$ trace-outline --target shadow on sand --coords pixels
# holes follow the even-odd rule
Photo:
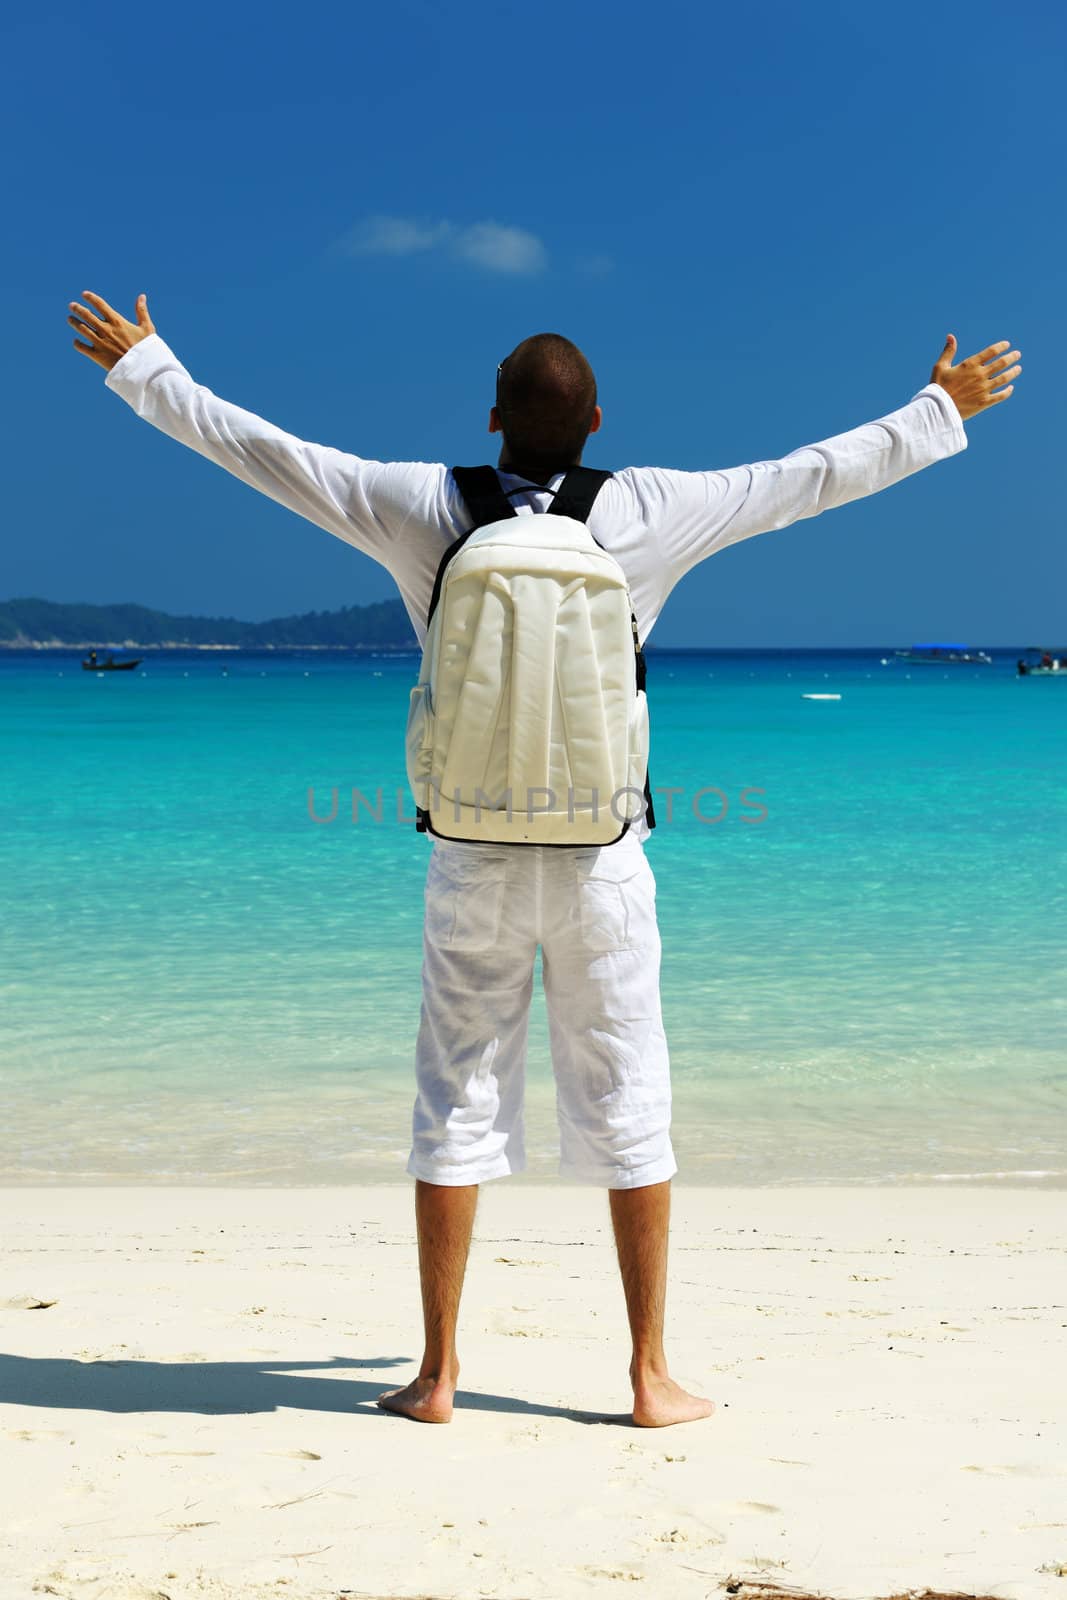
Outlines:
[[[334,1358],[319,1361],[193,1362],[164,1363],[141,1360],[92,1360],[25,1357],[0,1353],[0,1403],[40,1407],[117,1412],[177,1412],[210,1415],[248,1414],[282,1409],[396,1417],[375,1404],[389,1384],[339,1375],[412,1366],[412,1357]],[[634,1425],[628,1413],[608,1414],[528,1402],[518,1398],[459,1389],[455,1398],[455,1409],[511,1413],[516,1415],[563,1418],[582,1424]]]

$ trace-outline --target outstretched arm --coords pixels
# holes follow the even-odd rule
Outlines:
[[[95,293],[83,291],[89,307],[72,301],[69,321],[81,335],[74,346],[107,371],[106,385],[129,403],[138,415],[284,506],[383,563],[401,582],[402,593],[412,568],[421,568],[430,557],[421,547],[424,533],[439,520],[445,470],[438,464],[370,461],[329,446],[302,440],[197,384],[153,326],[144,294],[137,298],[136,323],[127,321]]]
[[[661,469],[631,469],[646,525],[656,530],[668,588],[700,561],[721,549],[762,532],[777,529],[879,491],[921,469],[968,447],[963,421],[1011,396],[1013,385],[1001,388],[1022,369],[1011,364],[1019,355],[1003,340],[952,367],[956,344],[951,334],[927,384],[904,406],[872,422],[792,452],[783,457],[718,471],[690,472]]]

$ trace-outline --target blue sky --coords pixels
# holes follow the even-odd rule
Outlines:
[[[140,422],[73,346],[66,303],[92,288],[129,316],[141,290],[160,332],[200,383],[297,434],[377,459],[494,461],[499,441],[485,432],[496,362],[529,332],[560,331],[582,345],[596,369],[606,421],[584,456],[589,465],[710,469],[770,458],[894,410],[925,384],[950,330],[963,357],[1004,337],[1022,352],[1023,371],[1012,399],[967,423],[969,449],[872,498],[752,539],[707,561],[676,590],[654,636],[657,644],[865,644],[944,638],[993,643],[1067,642],[1063,445],[1065,26],[1053,5],[772,3],[755,6],[392,3],[388,8],[311,3],[284,10],[244,4],[78,8],[46,4],[9,24],[0,105],[10,229],[2,260],[7,302],[6,505],[0,595],[144,603],[167,610],[254,618],[378,599],[395,592],[384,570]]]

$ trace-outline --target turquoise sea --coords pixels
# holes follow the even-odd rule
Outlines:
[[[406,1181],[427,840],[413,829],[404,783],[403,727],[418,658],[304,653],[152,652],[133,674],[82,673],[79,652],[1,652],[0,657],[0,1066],[5,1126],[0,1171],[4,1184],[119,1183],[277,1185]],[[977,1183],[1067,1187],[1067,683],[1015,677],[1016,649],[992,649],[993,667],[911,667],[876,648],[849,652],[649,652],[653,785],[678,790],[647,847],[659,887],[665,1019],[672,1052],[678,1184]],[[541,998],[534,1006],[527,1088],[529,1170],[511,1183],[554,1181],[557,1158],[553,1084]]]

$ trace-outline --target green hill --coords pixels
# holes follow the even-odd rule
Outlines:
[[[155,648],[224,645],[239,647],[321,647],[409,649],[416,645],[413,630],[401,601],[391,600],[329,612],[317,611],[255,623],[232,618],[178,616],[130,603],[99,605],[53,602],[38,598],[17,598],[0,602],[0,647],[55,646],[110,648]]]

